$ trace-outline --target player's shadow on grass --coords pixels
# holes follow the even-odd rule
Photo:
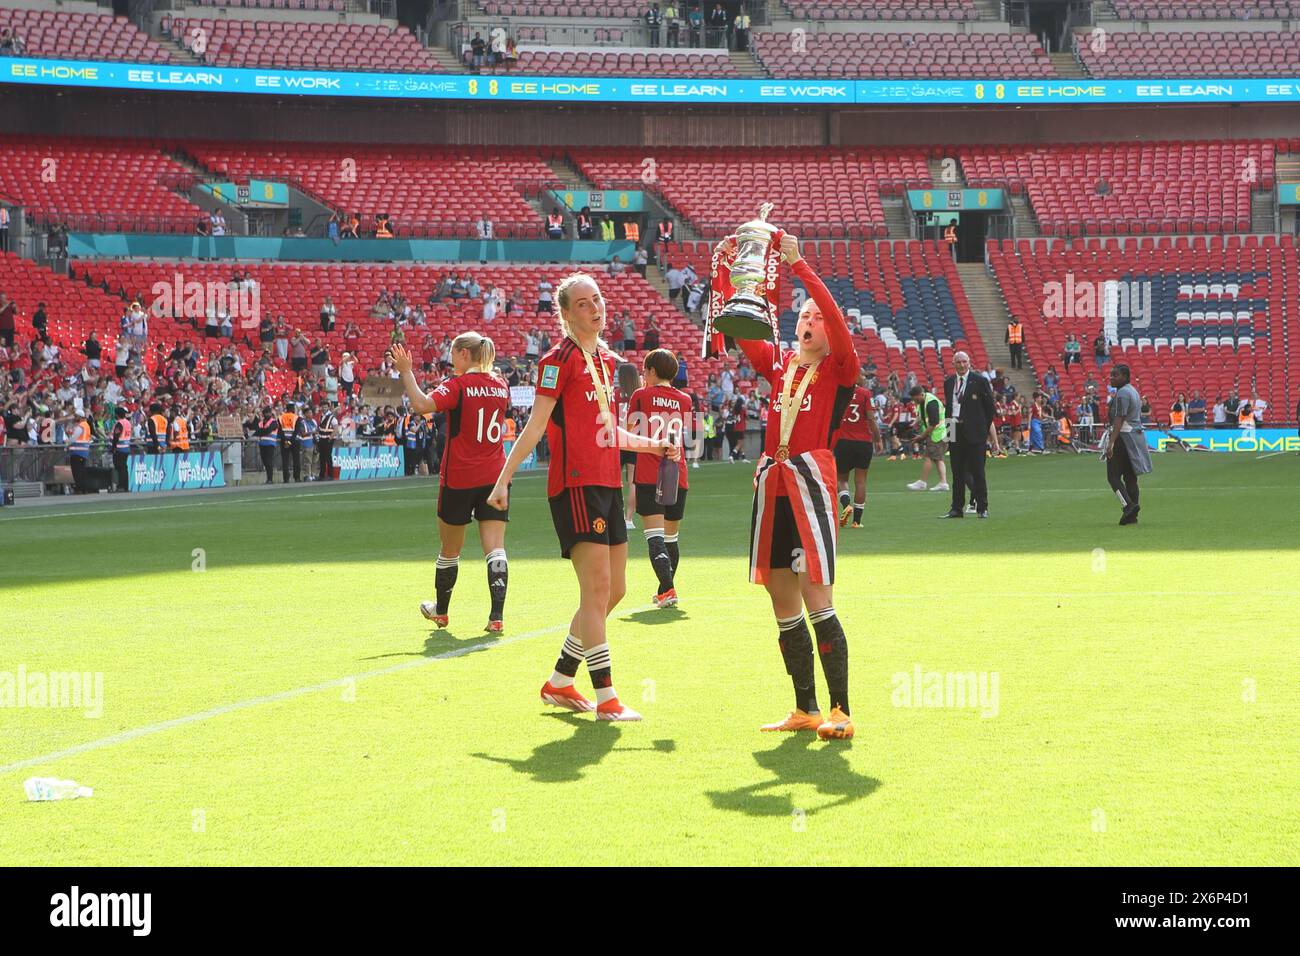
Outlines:
[[[465,653],[473,653],[478,651],[470,649],[487,650],[501,639],[499,635],[482,632],[473,632],[461,638],[450,632],[440,630],[432,632],[426,641],[422,651],[404,651],[368,656],[361,660],[375,660],[396,657],[415,657],[420,656],[431,658],[457,651]]]
[[[594,720],[591,715],[581,716],[570,714],[547,714],[551,719],[571,725],[575,730],[571,736],[539,745],[530,756],[522,760],[495,756],[479,752],[471,755],[477,758],[506,765],[517,772],[530,775],[535,782],[544,783],[574,782],[581,779],[585,770],[601,761],[615,746],[622,734],[622,728],[613,723]],[[654,740],[650,747],[618,748],[624,750],[671,752],[675,750],[675,742],[671,740]]]
[[[631,622],[650,625],[659,625],[677,623],[688,619],[689,615],[678,606],[664,608],[653,608],[639,611],[619,618],[620,621]]]
[[[844,742],[832,742],[823,746],[811,733],[798,733],[790,736],[774,749],[755,751],[754,756],[759,766],[772,773],[775,778],[728,791],[707,792],[715,808],[757,816],[790,816],[797,807],[807,816],[870,796],[880,785],[880,781],[854,772],[846,761]],[[813,806],[796,806],[788,789],[799,785],[815,787],[818,793],[833,797],[829,802]]]

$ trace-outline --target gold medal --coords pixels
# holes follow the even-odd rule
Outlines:
[[[789,459],[789,445],[797,416],[800,411],[805,394],[816,376],[822,360],[818,360],[808,367],[798,387],[794,388],[793,381],[798,365],[793,355],[789,360],[783,376],[782,387],[778,405],[780,411],[779,444],[775,460],[781,464]]]

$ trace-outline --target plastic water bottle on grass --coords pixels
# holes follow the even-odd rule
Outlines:
[[[62,780],[55,778],[46,778],[34,777],[27,779],[24,783],[24,789],[29,801],[49,801],[93,796],[92,788],[81,786],[71,780]]]

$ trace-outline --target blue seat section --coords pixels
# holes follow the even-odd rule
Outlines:
[[[1225,288],[1223,295],[1180,297],[1180,288],[1188,286],[1252,286],[1257,280],[1269,278],[1267,270],[1251,272],[1186,272],[1153,274],[1126,274],[1119,281],[1121,290],[1128,293],[1118,299],[1116,328],[1119,338],[1147,339],[1183,337],[1256,337],[1269,335],[1267,328],[1254,328],[1254,312],[1268,312],[1269,306],[1267,295],[1242,296],[1239,290],[1234,293]],[[1148,303],[1150,307],[1149,326],[1146,314]]]
[[[854,287],[852,279],[832,277],[822,279],[843,311],[857,309],[863,318],[873,317],[878,329],[891,328],[899,340],[946,339],[953,342],[967,338],[961,325],[953,296],[945,276],[901,276],[900,280],[905,302],[895,311],[886,303],[876,299],[871,290]],[[782,340],[793,339],[798,314],[787,309],[781,316],[780,327]],[[803,289],[802,283],[795,281],[795,289]]]

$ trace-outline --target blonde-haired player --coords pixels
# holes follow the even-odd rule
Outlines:
[[[487,500],[503,512],[508,506],[509,482],[524,459],[533,451],[545,429],[552,457],[548,471],[547,494],[563,557],[571,561],[579,583],[580,603],[550,679],[540,689],[543,702],[579,712],[595,711],[598,720],[639,720],[641,715],[619,702],[612,680],[610,656],[606,636],[606,619],[626,591],[627,534],[618,448],[678,456],[677,448],[628,433],[617,425],[611,409],[613,372],[621,360],[600,340],[606,324],[606,304],[595,278],[579,272],[564,279],[555,292],[555,311],[564,338],[540,360],[534,406]],[[585,659],[597,698],[595,706],[574,688],[574,676]]]
[[[420,612],[440,628],[448,626],[450,598],[458,576],[459,559],[469,522],[476,519],[486,563],[491,605],[486,631],[496,633],[503,632],[503,615],[508,583],[508,563],[504,542],[508,513],[505,507],[497,508],[487,501],[492,488],[483,478],[499,473],[504,462],[503,436],[510,403],[509,387],[494,369],[495,347],[491,339],[476,332],[463,332],[452,341],[451,356],[454,374],[426,396],[414,378],[412,356],[399,344],[388,350],[402,380],[412,410],[418,414],[446,412],[447,436],[440,469],[440,483],[437,509],[440,545],[435,572],[435,602],[422,602]]]

